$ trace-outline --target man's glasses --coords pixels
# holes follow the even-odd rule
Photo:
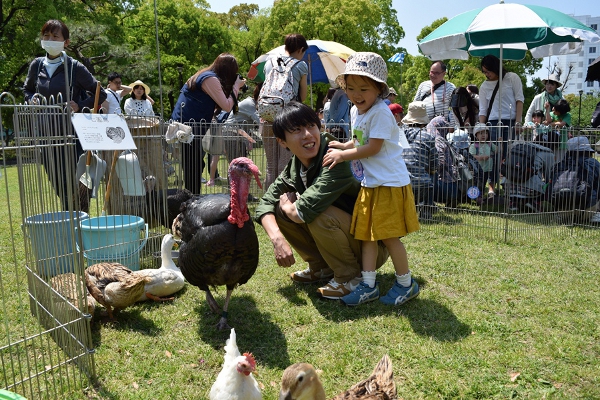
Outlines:
[[[430,71],[429,74],[432,75],[437,76],[444,73],[443,71],[438,71],[440,72],[434,71]]]

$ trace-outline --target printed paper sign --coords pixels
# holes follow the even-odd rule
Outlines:
[[[72,117],[72,122],[77,135],[84,150],[133,150],[137,149],[124,117],[116,114],[105,114],[75,113]]]

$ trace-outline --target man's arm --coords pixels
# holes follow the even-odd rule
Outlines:
[[[271,213],[268,213],[263,215],[260,221],[262,226],[273,245],[276,260],[279,266],[286,267],[290,267],[295,263],[295,259],[291,247],[281,232],[276,221],[275,215]]]

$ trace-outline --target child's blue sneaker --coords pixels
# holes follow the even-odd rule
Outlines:
[[[380,300],[383,303],[389,305],[400,305],[405,303],[419,294],[419,287],[416,281],[411,278],[411,285],[408,287],[401,287],[396,281],[394,284],[385,296],[381,297]]]
[[[349,306],[355,306],[364,303],[376,300],[380,297],[378,284],[376,281],[375,287],[372,288],[363,282],[360,282],[356,288],[349,294],[344,296],[340,299],[343,303]]]

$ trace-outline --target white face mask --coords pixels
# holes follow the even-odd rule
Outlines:
[[[56,41],[41,40],[41,46],[49,55],[54,57],[60,55],[61,53],[64,49],[64,42]]]

